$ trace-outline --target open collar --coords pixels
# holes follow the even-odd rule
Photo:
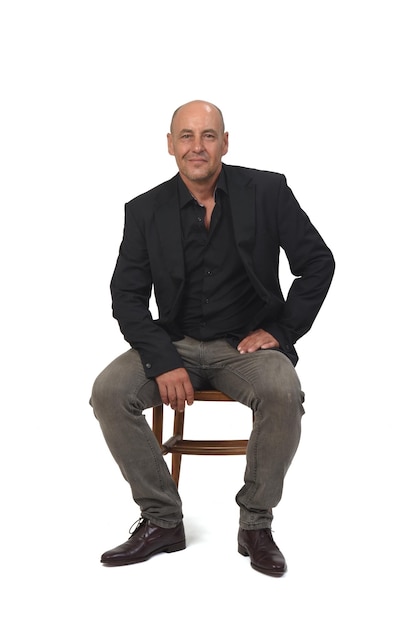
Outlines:
[[[178,182],[181,176],[177,175],[161,187],[160,194],[156,197],[155,216],[155,223],[161,245],[161,249],[167,270],[176,281],[183,281],[185,276],[184,262],[182,246],[182,235],[180,213],[181,202]],[[223,165],[222,172],[222,189],[226,189],[228,193],[236,243],[243,262],[247,266],[254,245],[255,237],[255,187],[252,178],[238,168],[231,166]]]

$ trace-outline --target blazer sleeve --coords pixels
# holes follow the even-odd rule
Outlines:
[[[333,255],[321,236],[299,204],[286,182],[285,176],[281,176],[281,182],[278,199],[277,223],[280,245],[285,252],[290,266],[291,271],[295,278],[290,288],[283,308],[276,322],[278,336],[282,332],[292,345],[310,329],[325,299],[332,280],[335,268],[335,263]]]
[[[152,289],[152,278],[150,258],[148,251],[149,239],[146,235],[147,227],[145,219],[139,220],[137,206],[132,202],[125,205],[125,219],[123,237],[115,269],[111,281],[111,290],[113,315],[118,322],[122,333],[125,339],[132,347],[138,351],[147,377],[152,378],[170,370],[185,366],[171,339],[169,335],[152,317],[149,306]]]

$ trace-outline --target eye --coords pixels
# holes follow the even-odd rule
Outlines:
[[[181,139],[189,139],[191,136],[191,134],[187,133],[185,133],[181,135]]]

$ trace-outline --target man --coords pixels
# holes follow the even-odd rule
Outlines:
[[[235,497],[240,510],[238,549],[241,555],[249,556],[253,569],[277,578],[286,571],[286,561],[271,537],[272,510],[281,498],[284,477],[299,444],[303,395],[294,366],[298,358],[293,344],[309,330],[326,296],[334,270],[333,255],[296,201],[283,175],[222,164],[222,158],[229,149],[221,111],[211,103],[195,100],[176,109],[168,136],[168,152],[175,157],[179,172],[174,178],[135,198],[126,205],[124,236],[111,284],[113,312],[131,349],[111,363],[95,381],[91,402],[108,445],[132,491],[133,498],[141,509],[142,520],[126,542],[102,555],[104,565],[122,565],[141,562],[160,552],[171,552],[185,548],[181,499],[142,410],[163,403],[180,410],[193,403],[194,389],[214,387],[255,411],[255,422],[248,446],[244,485]],[[285,301],[278,282],[279,248],[285,250],[295,279]],[[160,319],[153,320],[148,308],[153,286]]]

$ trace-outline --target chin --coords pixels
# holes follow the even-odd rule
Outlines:
[[[212,172],[205,170],[207,171],[200,171],[196,170],[198,171],[188,171],[184,172],[184,174],[189,180],[197,182],[200,181],[202,182],[209,179],[212,175]]]

